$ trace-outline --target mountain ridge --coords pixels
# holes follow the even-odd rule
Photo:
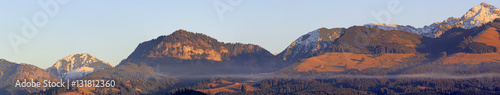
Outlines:
[[[474,27],[478,27],[482,25],[492,21],[496,18],[500,18],[500,9],[492,5],[491,5],[484,2],[474,7],[473,7],[466,12],[462,17],[452,17],[448,18],[441,22],[436,22],[430,25],[422,27],[423,28],[416,28],[412,26],[408,25],[404,26],[405,25],[385,24],[380,24],[372,23],[366,24],[363,26],[378,28],[388,30],[403,30],[411,32],[420,34],[427,37],[436,38],[440,37],[444,32],[452,28],[459,28],[470,29]]]
[[[218,61],[229,60],[229,57],[242,53],[251,53],[255,51],[262,51],[269,52],[260,46],[252,44],[230,43],[219,42],[218,40],[203,34],[190,32],[180,29],[167,36],[164,35],[154,39],[141,43],[128,58],[137,57],[149,57],[153,58],[172,57],[182,59],[205,59],[209,60]],[[242,50],[238,49],[233,49],[235,48],[227,46],[232,44],[236,44],[238,48],[239,47],[248,47]],[[208,55],[201,56],[206,53]],[[144,51],[138,51],[142,49]],[[168,52],[162,52],[166,50]],[[229,53],[233,50],[234,52]],[[208,49],[210,50],[203,50]]]
[[[330,45],[345,32],[346,28],[333,28],[329,29],[325,28],[320,28],[303,35],[298,38],[293,42],[284,50],[278,54],[276,56],[290,63],[294,63],[299,60],[305,58],[312,56],[313,53],[324,48],[325,48]]]
[[[150,66],[158,66],[162,68],[170,68],[168,69],[161,69],[167,71],[161,71],[171,74],[178,75],[182,73],[193,74],[212,74],[235,73],[265,72],[275,70],[285,66],[285,64],[280,60],[278,60],[275,56],[265,49],[257,45],[236,43],[228,43],[220,42],[216,39],[200,33],[195,33],[180,29],[168,35],[164,35],[154,39],[140,43],[131,55],[124,60],[118,65],[125,65],[125,63],[134,63],[140,65],[142,63],[146,63]],[[188,69],[188,67],[195,70],[187,71],[180,68]],[[222,72],[227,71],[229,72]]]
[[[290,69],[299,72],[328,72],[347,73],[351,74],[356,73],[366,73],[381,72],[376,74],[382,74],[404,72],[409,74],[420,73],[431,73],[434,71],[442,73],[464,74],[473,74],[479,72],[498,72],[491,67],[498,67],[500,62],[500,55],[498,50],[500,46],[500,17],[491,22],[487,23],[482,26],[469,29],[455,28],[448,30],[439,38],[430,38],[411,32],[399,30],[387,30],[362,26],[354,26],[347,29],[346,32],[328,47],[318,51],[312,56],[304,59],[290,66]],[[447,67],[445,71],[436,67]],[[476,68],[463,70],[459,68],[466,68],[471,67]],[[425,68],[425,70],[419,70],[414,68]],[[478,68],[485,68],[485,70],[479,70]]]

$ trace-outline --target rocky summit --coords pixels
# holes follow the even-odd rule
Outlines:
[[[75,54],[71,55],[59,60],[51,67],[47,68],[47,71],[52,73],[56,75],[60,78],[65,80],[68,79],[72,80],[73,79],[77,79],[85,76],[95,71],[97,71],[106,68],[112,67],[109,63],[105,62],[104,62],[89,54],[85,53],[80,53],[82,54]]]
[[[155,39],[141,43],[128,58],[122,61],[120,65],[130,62],[139,64],[144,63],[151,66],[159,66],[162,71],[171,74],[212,74],[235,73],[242,73],[263,72],[277,70],[284,66],[283,62],[279,60],[271,53],[258,45],[237,43],[226,43],[222,42],[203,34],[190,32],[181,29],[176,31],[169,35],[165,36],[161,36]]]

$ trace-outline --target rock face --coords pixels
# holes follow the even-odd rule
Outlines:
[[[283,66],[282,62],[278,60],[270,52],[259,46],[250,44],[232,43],[224,43],[203,34],[189,32],[181,29],[167,36],[161,36],[155,39],[141,43],[128,58],[122,61],[120,65],[129,62],[138,64],[145,63],[150,66],[159,66],[161,70],[160,71],[171,75],[188,74],[212,74],[235,73],[251,73],[264,72],[276,70]]]
[[[232,56],[246,53],[267,52],[259,46],[250,44],[245,44],[235,43],[237,44],[225,43],[219,42],[215,39],[199,33],[192,33],[181,29],[167,36],[161,36],[156,39],[146,42],[140,44],[136,49],[128,58],[138,58],[142,57],[153,58],[165,58],[167,57],[180,59],[184,60],[201,59],[216,61],[230,60]]]
[[[345,32],[346,29],[342,28],[337,28],[329,29],[325,28],[321,28],[316,30],[315,30],[304,35],[303,35],[290,44],[286,49],[279,54],[277,56],[288,63],[294,63],[299,60],[305,58],[311,57],[311,55],[317,51],[327,47],[330,45]]]
[[[0,93],[7,95],[8,94],[19,95],[23,95],[44,90],[49,88],[42,87],[38,88],[31,87],[29,88],[14,87],[17,80],[23,81],[25,78],[27,81],[32,79],[36,82],[42,82],[43,80],[58,81],[59,81],[59,78],[53,74],[49,73],[42,69],[35,66],[23,63],[21,64],[10,62],[4,59],[0,59]]]
[[[428,26],[424,26],[423,28],[416,28],[412,26],[406,25],[408,26],[398,25],[380,24],[376,24],[372,23],[364,25],[364,26],[377,28],[388,30],[402,30],[421,34],[421,35],[433,38],[437,38],[441,36],[446,31],[453,28],[459,28],[470,29],[472,28],[481,26],[485,24],[494,20],[495,19],[500,17],[500,9],[494,6],[490,5],[486,3],[482,3],[479,5],[475,6],[472,8],[461,17],[451,17],[447,19],[442,22],[436,22]]]
[[[85,76],[95,71],[97,71],[106,68],[113,67],[108,63],[104,62],[91,55],[86,53],[81,53],[83,54],[74,54],[66,57],[57,61],[53,66],[48,68],[47,71],[56,75],[60,78],[65,80],[68,79],[72,80],[73,79],[77,79]]]

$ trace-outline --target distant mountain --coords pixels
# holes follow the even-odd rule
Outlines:
[[[500,29],[500,18],[497,19],[489,23],[484,24],[483,26],[474,28],[468,29],[455,28],[451,29],[444,34],[443,34],[441,38],[423,40],[427,47],[430,52],[435,54],[440,53],[444,64],[470,64],[493,63],[500,63],[500,56],[499,52],[500,46],[500,35],[498,30]],[[447,55],[443,55],[444,52]]]
[[[66,79],[70,79],[71,80],[80,78],[89,74],[95,71],[98,71],[105,68],[109,68],[112,67],[109,63],[105,62],[104,62],[89,54],[85,53],[80,53],[82,54],[75,54],[71,55],[59,60],[51,67],[47,68],[46,72],[47,71],[56,75],[60,78],[66,80]]]
[[[172,75],[221,74],[250,73],[268,72],[281,69],[284,65],[282,61],[278,59],[272,54],[270,52],[259,46],[250,44],[232,43],[224,43],[203,34],[190,32],[180,29],[167,36],[161,36],[155,39],[141,43],[127,59],[123,60],[120,64],[121,65],[129,62],[138,64],[145,63],[150,66],[158,66],[161,68],[161,72]]]
[[[372,74],[405,73],[425,73],[432,72],[466,74],[483,73],[500,72],[500,71],[494,68],[500,67],[500,56],[499,52],[500,44],[500,17],[491,22],[486,23],[481,26],[469,29],[457,28],[452,28],[444,32],[440,38],[433,38],[423,37],[418,34],[401,30],[386,30],[361,26],[354,26],[346,29],[344,33],[328,46],[315,52],[311,57],[303,59],[292,65],[289,69],[301,72],[315,71],[320,72],[334,72],[353,73]]]
[[[335,28],[329,29],[325,28],[322,28],[315,30],[304,35],[303,35],[290,44],[286,49],[277,55],[279,57],[289,63],[294,63],[299,60],[305,58],[311,57],[313,53],[324,48],[325,48],[330,45],[339,37],[344,33],[346,29],[342,28]]]
[[[470,28],[472,29],[453,28],[445,32],[440,38],[424,39],[422,40],[428,51],[432,55],[430,56],[434,55],[435,60],[429,63],[413,67],[406,70],[402,71],[403,74],[414,73],[427,73],[431,72],[436,73],[467,74],[490,73],[499,73],[500,71],[500,51],[500,18],[498,18],[493,21],[485,24],[480,27]]]
[[[19,64],[11,62],[8,61],[4,59],[0,59],[0,93],[4,94],[5,95],[10,94],[14,95],[18,94],[19,95],[23,95],[48,89],[48,88],[43,87],[39,88],[35,88],[31,87],[27,88],[15,87],[15,84],[17,80],[23,81],[25,79],[30,82],[32,78],[35,82],[42,82],[43,80],[58,81],[59,81],[59,78],[53,74],[49,73],[44,70],[33,65],[31,65],[23,63]]]
[[[472,28],[481,26],[485,24],[494,20],[495,19],[500,17],[500,9],[496,7],[483,2],[479,5],[473,7],[461,17],[460,18],[456,17],[451,17],[441,22],[437,22],[432,24],[428,26],[424,26],[423,28],[416,28],[412,26],[408,25],[405,26],[401,25],[379,24],[372,23],[364,25],[364,26],[377,28],[388,30],[403,30],[415,33],[423,34],[421,35],[428,37],[437,38],[441,36],[446,31],[453,28],[459,28],[470,29]]]
[[[304,59],[291,66],[293,70],[302,71],[311,71],[340,72],[352,69],[361,70],[369,68],[388,68],[392,66],[402,64],[404,60],[416,57],[417,50],[421,43],[420,39],[423,37],[418,34],[405,31],[386,30],[361,26],[355,26],[344,29],[344,33],[334,41],[328,43],[329,45],[310,53],[310,57]]]

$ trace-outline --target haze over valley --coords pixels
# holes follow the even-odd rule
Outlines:
[[[285,94],[368,94],[372,95],[385,94],[500,94],[500,29],[500,9],[485,1],[477,5],[460,7],[470,7],[463,16],[444,19],[420,28],[409,25],[401,25],[381,23],[368,23],[361,25],[326,27],[318,26],[314,29],[305,31],[293,40],[285,41],[277,36],[275,40],[280,40],[280,44],[285,43],[289,44],[279,52],[275,53],[257,44],[233,41],[219,40],[217,36],[206,35],[204,30],[184,28],[175,30],[171,33],[158,35],[150,38],[138,41],[121,41],[136,46],[133,50],[117,63],[112,63],[106,59],[118,56],[94,56],[89,53],[76,53],[59,57],[49,67],[43,68],[33,63],[17,63],[5,58],[0,58],[0,93],[16,95],[23,94],[43,95],[66,94],[100,95],[105,94],[158,94],[177,95],[187,94],[242,95]],[[104,80],[113,82],[113,87],[16,87],[16,82],[24,79],[40,82],[46,80],[71,82],[75,80]],[[74,46],[58,47],[58,50],[63,51]],[[75,38],[85,36],[75,34]],[[101,45],[98,40],[94,43]],[[108,48],[112,50],[122,48]],[[138,31],[145,34],[149,32]],[[261,38],[251,38],[257,40]],[[44,56],[53,56],[49,54]],[[40,51],[44,50],[43,46]]]

